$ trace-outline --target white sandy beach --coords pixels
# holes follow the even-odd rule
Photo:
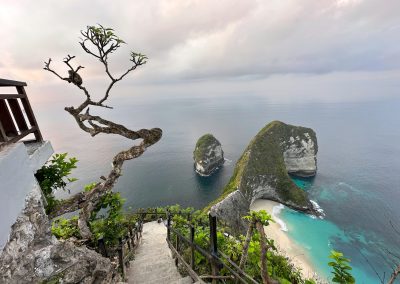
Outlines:
[[[264,227],[267,237],[273,239],[278,250],[283,254],[287,256],[291,259],[293,264],[297,267],[300,268],[304,277],[309,278],[316,276],[315,271],[307,255],[307,251],[292,240],[288,236],[285,231],[281,230],[281,226],[277,223],[272,223],[268,226]],[[259,199],[261,200],[257,200],[252,204],[250,209],[255,211],[264,210],[273,216],[273,207],[281,205],[279,203],[272,201]]]

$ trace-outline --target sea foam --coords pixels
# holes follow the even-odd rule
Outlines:
[[[227,165],[230,165],[232,162],[232,160],[225,158],[224,159]]]
[[[274,220],[280,227],[282,231],[288,231],[287,227],[285,222],[276,215],[279,215],[282,209],[284,209],[284,205],[280,204],[275,206],[274,206],[272,210],[272,216]]]
[[[320,213],[319,217],[320,219],[324,219],[325,215],[324,211],[316,201],[310,200],[311,204],[312,202],[313,207],[316,211]],[[312,218],[315,218],[315,216],[311,215]]]

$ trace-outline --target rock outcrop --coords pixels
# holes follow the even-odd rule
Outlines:
[[[89,249],[84,246],[79,247],[68,241],[58,241],[51,233],[50,223],[43,206],[43,202],[40,190],[37,186],[27,197],[25,208],[12,227],[10,237],[0,256],[0,283],[47,283],[47,281],[59,281],[53,283],[112,283],[117,282],[120,278],[115,272],[116,270],[108,258],[103,257],[94,251]]]
[[[229,223],[235,229],[242,232],[245,227],[242,217],[247,214],[251,203],[257,199],[267,199],[279,202],[299,211],[314,214],[318,214],[304,191],[295,185],[289,174],[303,176],[312,176],[316,174],[317,166],[316,156],[318,149],[316,135],[313,129],[288,125],[279,121],[273,121],[263,128],[252,140],[238,161],[231,179],[220,198],[208,207],[212,215],[217,216]]]
[[[199,138],[196,144],[195,149],[193,153],[193,157],[195,162],[195,169],[197,173],[203,176],[208,176],[215,172],[218,168],[222,166],[224,162],[224,155],[221,144],[212,134],[206,134]]]

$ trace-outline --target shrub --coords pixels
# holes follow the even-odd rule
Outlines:
[[[334,277],[333,277],[332,281],[336,283],[347,284],[351,284],[355,283],[355,278],[351,275],[349,271],[352,270],[351,266],[349,265],[350,259],[347,258],[343,256],[343,253],[333,250],[332,250],[330,255],[328,257],[334,260],[330,262],[327,264],[335,270],[330,273],[332,273]]]

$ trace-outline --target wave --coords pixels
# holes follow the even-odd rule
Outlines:
[[[320,213],[319,217],[320,219],[324,219],[325,215],[324,211],[316,201],[312,200],[309,201],[312,203],[313,207],[316,211]],[[311,218],[315,219],[316,217],[317,216],[311,215]]]
[[[228,166],[229,165],[232,163],[232,160],[225,158],[224,159]]]
[[[355,193],[362,194],[363,194],[365,193],[361,190],[345,182],[341,181],[342,182],[337,182],[339,183],[335,186],[341,188],[342,187]]]
[[[275,222],[280,225],[281,230],[287,232],[288,230],[285,222],[276,215],[279,215],[281,211],[281,210],[285,208],[285,206],[281,204],[274,206],[272,210],[272,216]]]

